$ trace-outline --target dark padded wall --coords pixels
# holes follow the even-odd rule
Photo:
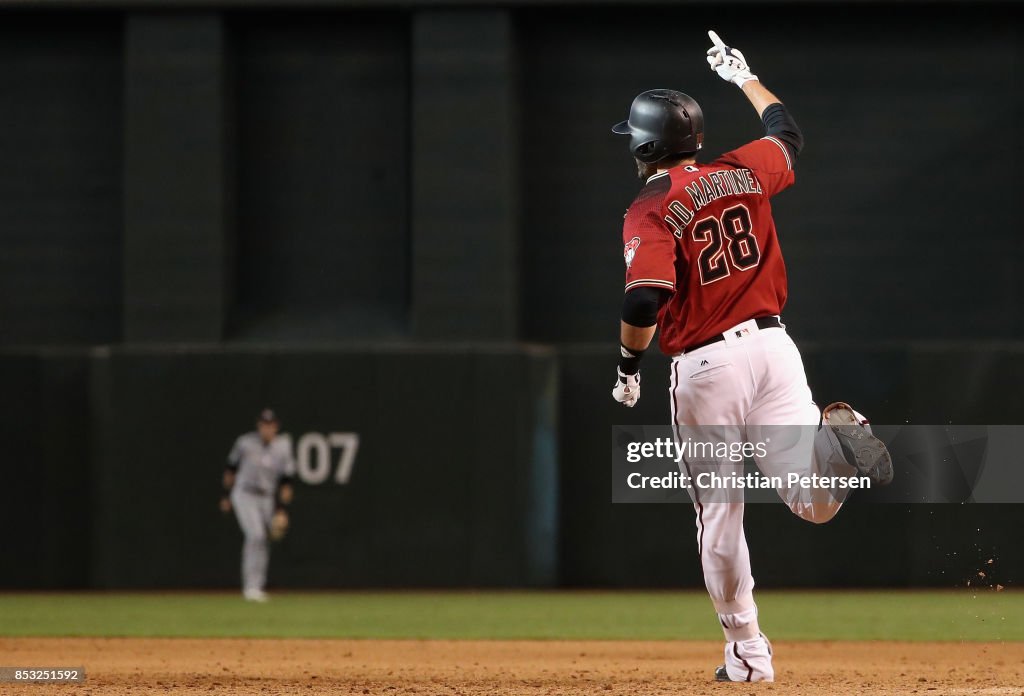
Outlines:
[[[599,346],[563,348],[556,369],[547,351],[496,349],[389,350],[378,354],[325,350],[164,349],[1,355],[0,378],[14,397],[0,404],[0,438],[5,442],[11,497],[0,510],[1,528],[15,531],[32,524],[33,535],[7,534],[0,583],[6,587],[63,587],[230,586],[236,581],[239,535],[235,523],[216,512],[219,471],[234,436],[251,427],[252,411],[267,402],[278,407],[290,432],[358,432],[362,439],[350,484],[299,485],[294,534],[276,550],[273,581],[280,586],[520,585],[696,587],[701,584],[691,508],[684,505],[612,505],[607,469],[611,424],[664,422],[667,418],[667,360],[654,358],[645,369],[646,391],[638,407],[626,412],[607,398],[609,355]],[[1021,505],[920,506],[863,504],[855,499],[835,520],[820,528],[797,519],[781,505],[749,506],[747,532],[760,586],[953,586],[963,584],[986,558],[997,558],[996,581],[1011,583],[1024,572],[1024,553],[1018,538],[1024,515]],[[1021,422],[1018,404],[998,385],[1020,379],[1020,351],[889,349],[861,353],[809,348],[804,351],[810,380],[819,399],[849,398],[879,422],[935,422],[946,412],[960,422]],[[423,380],[423,374],[447,374],[444,400]],[[870,366],[874,381],[842,368],[857,359]]]
[[[777,90],[804,128],[807,141],[794,188],[778,197],[775,211],[790,278],[789,324],[810,339],[849,340],[1014,337],[1020,335],[1024,286],[1017,271],[1024,259],[1014,204],[1021,128],[1021,96],[1016,83],[1017,28],[1008,5],[977,10],[959,5],[929,7],[924,25],[916,14],[885,12],[881,6],[746,6],[724,15],[718,7],[691,5],[644,9],[644,25],[676,28],[670,41],[651,41],[616,9],[586,11],[586,31],[580,31],[577,11],[521,12],[520,39],[532,49],[524,54],[524,145],[526,198],[524,312],[527,337],[540,340],[615,340],[608,313],[620,300],[622,215],[638,188],[625,142],[609,133],[610,124],[625,117],[632,97],[644,89],[672,86],[688,92],[703,105],[707,129],[705,160],[764,133],[743,95],[706,69],[704,27],[713,26],[744,53],[769,87]],[[983,70],[971,56],[981,40],[990,50]]]
[[[347,14],[287,15],[258,13],[233,15],[229,24],[236,46],[239,211],[237,249],[238,306],[235,315],[235,334],[241,337],[306,339],[400,336],[408,331],[408,229],[409,33],[407,16]]]
[[[105,14],[61,18],[5,13],[0,24],[0,92],[3,96],[0,123],[0,345],[47,343],[98,343],[120,339],[121,287],[120,277],[121,257],[121,15]]]
[[[554,524],[556,512],[553,420],[556,391],[555,356],[546,350],[500,349],[366,352],[324,351],[116,351],[93,362],[92,403],[95,426],[94,514],[92,582],[97,587],[235,586],[241,539],[234,518],[222,518],[217,509],[222,468],[235,437],[251,429],[258,408],[271,403],[295,439],[306,432],[356,432],[361,440],[349,483],[338,486],[332,478],[318,485],[297,484],[290,536],[275,548],[272,582],[287,586],[471,586],[548,585],[556,581]],[[446,374],[443,387],[433,388],[424,374]]]
[[[29,587],[39,589],[86,586],[89,582],[91,557],[90,536],[93,510],[91,495],[91,435],[88,403],[89,387],[89,362],[85,352],[47,351],[37,355],[0,353],[0,384],[4,384],[4,398],[0,400],[0,434],[4,443],[2,465],[5,477],[5,504],[0,507],[3,556],[0,560],[0,583],[8,587]]]

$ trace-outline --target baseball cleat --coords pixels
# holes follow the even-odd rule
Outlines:
[[[823,411],[822,419],[824,423],[830,426],[840,444],[844,457],[849,464],[857,469],[860,474],[869,478],[873,485],[885,486],[891,482],[894,475],[892,459],[884,443],[873,435],[867,425],[867,421],[858,415],[850,405],[843,402],[834,402]]]
[[[261,590],[255,589],[248,589],[243,592],[243,596],[246,601],[261,603],[269,602],[269,598],[267,594]]]
[[[714,673],[715,681],[724,682],[774,682],[774,670],[772,664],[772,651],[771,644],[763,633],[759,633],[756,637],[741,641],[727,641],[724,647],[724,653],[725,663],[717,668]],[[737,675],[736,679],[730,675]]]

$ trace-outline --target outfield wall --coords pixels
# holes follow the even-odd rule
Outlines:
[[[557,498],[555,411],[557,364],[550,350],[535,348],[468,348],[449,350],[389,351],[371,354],[356,351],[98,350],[85,356],[5,356],[1,361],[6,383],[24,394],[40,394],[37,402],[5,403],[3,434],[9,444],[12,503],[2,509],[5,553],[3,583],[8,586],[201,587],[236,583],[240,537],[234,519],[219,514],[220,476],[235,436],[251,429],[259,404],[274,404],[299,451],[298,501],[292,518],[296,532],[275,552],[275,582],[296,586],[539,586],[557,582],[555,547]]]
[[[603,347],[447,347],[362,351],[345,349],[158,348],[0,354],[0,378],[16,397],[0,402],[9,501],[0,510],[4,553],[0,585],[24,588],[84,587],[113,588],[231,587],[237,582],[240,533],[216,508],[222,464],[235,436],[250,427],[255,410],[267,402],[279,410],[301,456],[292,534],[273,551],[272,582],[280,587],[700,586],[692,512],[688,506],[610,504],[610,425],[666,422],[667,361],[654,357],[645,369],[645,390],[638,408],[626,411],[608,397],[612,359]],[[781,505],[749,505],[747,531],[762,586],[947,586],[961,584],[983,567],[992,582],[1020,577],[1024,561],[1018,538],[1024,506],[986,505],[951,506],[861,505],[853,503],[833,522],[818,528],[796,519]],[[822,399],[848,398],[885,422],[930,422],[941,412],[985,415],[993,423],[1014,406],[1011,398],[973,402],[971,394],[990,394],[1022,364],[1020,349],[840,351],[812,347],[805,351],[811,380]]]
[[[805,357],[817,399],[848,399],[880,423],[1023,423],[1024,246],[1015,206],[1022,135],[1021,40],[1013,3],[881,3],[475,0],[21,0],[0,5],[0,432],[9,502],[0,508],[0,585],[7,587],[230,587],[237,581],[238,530],[216,512],[220,468],[231,442],[266,402],[279,408],[305,462],[292,535],[275,552],[272,582],[287,586],[699,586],[691,512],[681,507],[610,506],[608,443],[611,424],[667,422],[666,361],[652,356],[644,368],[644,398],[629,412],[609,399],[622,281],[620,217],[639,186],[625,144],[609,132],[638,92],[655,87],[684,88],[701,102],[706,118],[705,160],[764,133],[745,98],[706,69],[706,28],[715,27],[785,101],[807,136],[794,187],[772,201],[791,289],[784,316]],[[852,507],[823,529],[803,525],[780,507],[751,507],[748,527],[760,583],[779,585],[946,585],[962,582],[990,557],[1007,577],[1020,576],[1021,507]],[[357,434],[360,446],[342,484],[335,480]]]

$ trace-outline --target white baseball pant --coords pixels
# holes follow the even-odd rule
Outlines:
[[[797,435],[783,447],[771,447],[767,457],[754,459],[764,476],[809,475],[850,475],[856,471],[846,462],[831,427],[818,428],[822,415],[811,396],[799,351],[783,327],[760,329],[752,319],[724,332],[725,340],[673,357],[671,373],[672,414],[679,438],[684,427],[699,426],[698,431],[755,442],[765,432],[780,432],[771,426],[804,426],[784,429]],[[760,633],[753,595],[754,581],[743,526],[743,498],[730,494],[728,503],[702,499],[700,490],[694,492],[699,553],[705,582],[726,637],[726,666],[733,680],[773,680],[770,646]],[[792,487],[778,492],[794,513],[817,524],[830,520],[841,507],[844,496],[833,491]],[[700,469],[688,472],[696,478]]]
[[[236,486],[231,493],[232,506],[244,537],[241,567],[243,590],[261,592],[265,589],[270,555],[270,544],[268,532],[275,505],[274,497],[270,495],[259,495],[242,490]]]

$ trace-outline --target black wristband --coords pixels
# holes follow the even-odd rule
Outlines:
[[[619,370],[626,375],[634,375],[638,373],[641,359],[646,350],[640,350],[630,349],[620,344],[620,353]]]

